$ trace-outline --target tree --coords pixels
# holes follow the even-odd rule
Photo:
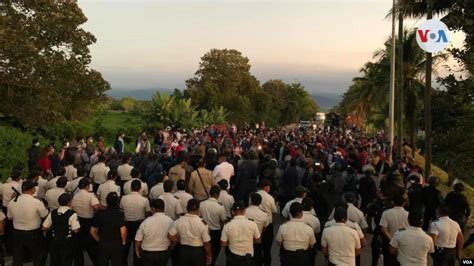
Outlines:
[[[125,97],[120,100],[120,104],[125,111],[131,111],[137,104],[137,100],[131,97]]]
[[[90,52],[88,46],[96,42],[95,37],[80,26],[88,21],[75,1],[17,1],[5,0],[0,5],[0,112],[7,116],[12,116],[25,127],[36,128],[51,123],[82,118],[92,113],[100,103],[106,99],[104,92],[111,87],[103,78],[101,74],[89,67],[91,60]]]

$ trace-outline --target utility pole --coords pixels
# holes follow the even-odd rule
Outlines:
[[[425,178],[428,178],[431,174],[432,150],[432,128],[431,105],[431,99],[432,91],[431,87],[432,69],[432,54],[428,52],[426,54],[426,69],[425,78],[426,76],[424,104],[425,112],[425,170]],[[427,18],[428,20],[432,19],[433,13],[433,4],[432,0],[427,0]]]
[[[395,109],[394,111],[395,99],[395,75],[396,45],[395,26],[396,4],[396,0],[393,0],[392,17],[392,31],[391,48],[392,52],[391,57],[391,62],[390,83],[389,106],[389,153],[388,155],[391,160],[392,158],[393,151],[394,131],[394,117]]]
[[[396,95],[397,103],[397,146],[397,155],[400,159],[402,156],[402,148],[403,133],[402,128],[403,130],[403,121],[402,117],[403,109],[403,86],[404,82],[403,61],[403,43],[404,39],[403,16],[403,12],[400,10],[398,10],[398,18],[399,22],[398,27],[398,67],[397,71],[398,71],[397,81],[398,83]]]

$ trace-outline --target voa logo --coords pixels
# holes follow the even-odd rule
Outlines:
[[[419,46],[425,51],[430,53],[434,53],[442,51],[448,45],[449,41],[449,31],[446,25],[442,22],[438,20],[432,19],[426,21],[419,26],[416,31],[416,39]]]
[[[461,259],[461,265],[470,265],[470,266],[474,265],[474,260],[472,259]]]

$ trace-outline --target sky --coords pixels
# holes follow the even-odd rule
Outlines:
[[[79,5],[89,20],[83,27],[97,37],[97,43],[91,46],[92,67],[100,71],[111,84],[114,90],[127,89],[185,89],[185,80],[193,76],[199,65],[200,58],[212,48],[237,49],[250,59],[251,71],[262,83],[270,79],[282,79],[288,82],[300,82],[312,93],[320,92],[342,94],[348,87],[352,78],[357,75],[363,64],[371,59],[375,50],[382,47],[391,30],[391,24],[386,16],[393,0],[298,0],[251,1],[247,0],[173,0],[159,1],[131,0],[127,1],[79,0]],[[424,20],[408,20],[405,25],[412,28]],[[456,35],[452,38],[455,45],[462,43],[462,37]]]

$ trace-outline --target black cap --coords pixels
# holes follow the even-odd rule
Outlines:
[[[65,193],[61,194],[58,198],[58,202],[60,206],[66,206],[71,202],[73,197],[72,194],[68,193]]]
[[[241,201],[236,201],[232,206],[232,210],[235,211],[244,210],[245,208],[245,206],[243,202]]]
[[[304,193],[308,193],[308,190],[303,186],[300,185],[296,187],[295,190],[297,196],[302,195]]]
[[[351,202],[357,199],[357,197],[355,193],[353,192],[348,192],[344,194],[344,199],[345,197],[346,202]]]
[[[31,189],[36,187],[39,184],[35,181],[31,180],[27,180],[22,183],[22,191],[26,191],[31,190]]]

